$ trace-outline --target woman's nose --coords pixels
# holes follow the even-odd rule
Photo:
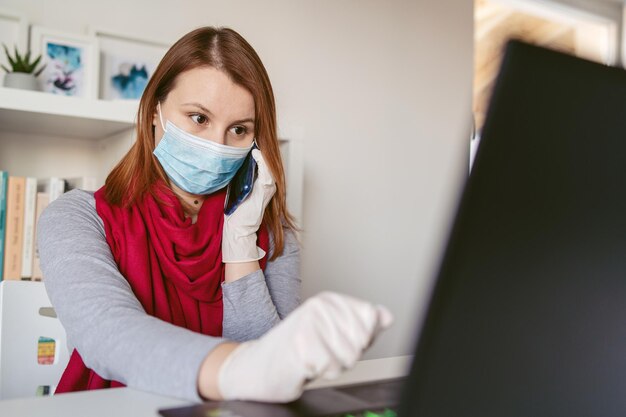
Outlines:
[[[204,138],[216,143],[224,145],[225,143],[226,145],[226,140],[225,129],[217,126],[207,130],[203,136]]]

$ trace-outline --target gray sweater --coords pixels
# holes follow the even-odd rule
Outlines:
[[[147,314],[133,293],[129,284],[117,267],[105,237],[104,224],[96,212],[93,192],[74,190],[63,195],[48,206],[39,219],[37,233],[38,248],[46,291],[68,336],[68,348],[77,348],[86,366],[104,378],[121,382],[128,386],[147,391],[194,401],[202,401],[197,391],[197,377],[200,366],[209,351],[226,340],[243,341],[260,337],[300,304],[300,260],[299,245],[292,230],[285,230],[285,247],[281,256],[267,264],[265,271],[257,271],[230,283],[223,283],[223,338],[206,336],[169,323]],[[269,255],[273,253],[274,245],[271,233]]]

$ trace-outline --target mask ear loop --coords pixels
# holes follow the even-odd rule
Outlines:
[[[256,136],[253,140],[253,145],[256,146],[257,149],[260,149],[258,145],[258,141],[257,143]]]
[[[166,129],[163,123],[161,112],[160,100],[159,102],[158,100],[158,106],[157,104],[158,109],[160,122],[162,126],[163,131],[166,132]]]

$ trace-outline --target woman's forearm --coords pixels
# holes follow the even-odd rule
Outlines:
[[[257,338],[261,336],[297,307],[300,303],[300,248],[295,233],[289,229],[285,229],[284,240],[284,248],[280,256],[272,261],[268,261],[265,270],[257,270],[233,281],[223,283],[223,337],[233,341],[241,342]],[[268,257],[270,259],[274,251],[272,235],[270,235],[270,243]],[[228,268],[236,264],[226,264]]]
[[[225,342],[215,347],[206,357],[202,363],[198,373],[198,393],[202,398],[210,400],[221,400],[223,399],[219,390],[219,380],[218,382],[219,371],[222,365],[228,356],[239,344],[234,342]]]
[[[225,263],[225,282],[228,283],[235,281],[260,269],[259,261],[249,261],[251,262],[231,263]]]

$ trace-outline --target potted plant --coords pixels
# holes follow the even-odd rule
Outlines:
[[[37,79],[36,77],[41,73],[46,66],[45,64],[37,70],[35,70],[41,59],[41,55],[32,61],[30,58],[30,50],[22,57],[15,46],[15,56],[11,56],[6,45],[3,43],[4,49],[9,62],[12,68],[10,69],[3,65],[1,66],[7,73],[4,78],[3,85],[6,87],[19,88],[31,90],[39,90]]]

